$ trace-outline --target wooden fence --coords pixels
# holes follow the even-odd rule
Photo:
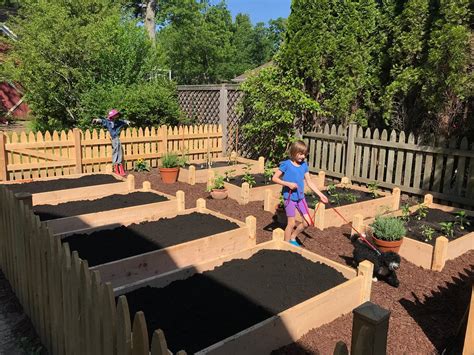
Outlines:
[[[60,132],[29,134],[22,132],[18,134],[14,132],[10,135],[0,132],[0,180],[14,180],[67,175],[77,173],[88,173],[105,171],[105,166],[111,162],[112,150],[109,133],[104,130],[91,130],[82,131],[78,129]],[[167,152],[185,153],[189,160],[205,159],[208,153],[211,157],[218,157],[222,155],[222,128],[218,125],[202,125],[200,126],[191,126],[148,128],[142,129],[129,128],[121,132],[121,140],[124,152],[125,169],[133,170],[134,162],[139,159],[147,161],[151,167],[157,167],[160,157]]]
[[[76,251],[71,254],[67,244],[61,244],[60,238],[55,238],[48,229],[26,205],[16,199],[12,192],[0,185],[0,267],[9,281],[25,312],[31,320],[49,354],[136,355],[149,355],[149,341],[144,314],[140,312],[136,313],[131,324],[128,305],[125,296],[120,296],[116,304],[111,283],[102,283],[98,271],[90,272],[87,262],[79,258]],[[151,355],[169,355],[163,331],[158,330],[153,333],[151,348]]]
[[[304,133],[302,138],[309,144],[309,163],[311,172],[325,170],[328,176],[339,177],[348,176],[353,182],[366,183],[377,181],[380,186],[386,188],[400,187],[402,191],[413,194],[422,195],[430,193],[437,199],[474,207],[474,143],[469,144],[467,138],[459,139],[455,137],[448,141],[439,137],[437,144],[429,145],[425,144],[411,133],[407,136],[404,132],[391,132],[368,129],[364,130],[352,123],[347,128],[326,125],[325,127],[316,131]]]

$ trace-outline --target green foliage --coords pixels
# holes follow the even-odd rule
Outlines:
[[[251,173],[251,164],[246,164],[246,166],[242,169],[244,170],[244,174],[241,180],[243,182],[244,182],[248,183],[250,187],[254,186],[256,183],[254,176]]]
[[[466,226],[470,226],[470,221],[468,220],[466,212],[464,210],[460,210],[455,213],[455,224],[458,224],[460,229],[463,230],[464,230]]]
[[[209,192],[213,190],[220,189],[225,189],[225,184],[224,186],[225,178],[223,175],[216,174],[212,185],[207,188],[208,193]]]
[[[431,241],[435,233],[435,230],[431,227],[427,225],[422,225],[421,228],[421,233],[422,235],[425,239],[425,241]]]
[[[64,1],[44,0],[46,1],[24,0],[20,9],[20,16],[16,17],[12,27],[21,40],[15,42],[6,62],[2,67],[2,72],[11,80],[20,82],[25,90],[25,98],[36,118],[36,129],[62,129],[77,126],[86,127],[92,118],[104,115],[112,107],[117,107],[125,110],[122,117],[140,125],[146,123],[159,124],[165,122],[176,122],[179,114],[173,87],[158,80],[148,80],[149,75],[157,68],[164,67],[160,49],[152,46],[144,29],[128,16],[124,15],[119,4],[108,0]]]
[[[142,159],[138,159],[134,164],[134,168],[133,170],[137,172],[150,171],[150,167],[148,162]]]
[[[410,206],[409,204],[405,204],[401,206],[402,213],[402,217],[401,218],[405,221],[409,221],[410,217]]]
[[[283,158],[298,129],[305,127],[309,124],[308,118],[304,114],[321,113],[319,104],[303,91],[303,80],[285,74],[277,67],[268,67],[263,69],[255,76],[248,78],[241,86],[244,96],[241,102],[240,113],[249,117],[248,123],[243,126],[245,138],[254,142],[253,150],[260,153],[264,152],[270,160],[278,160]]]
[[[370,193],[374,199],[379,197],[380,195],[378,191],[379,187],[377,181],[373,181],[369,183],[368,182],[367,187]]]
[[[230,182],[230,180],[234,179],[235,175],[234,174],[236,171],[236,169],[232,169],[230,170],[224,171],[224,177],[225,181]]]
[[[375,220],[371,225],[373,232],[378,239],[389,241],[394,241],[402,239],[406,234],[406,230],[404,226],[404,222],[396,217],[384,217],[378,216]]]
[[[166,153],[161,159],[161,167],[166,168],[184,167],[185,166],[187,161],[186,157],[180,156],[176,153],[172,152],[168,153]]]
[[[425,218],[426,218],[428,211],[428,207],[424,204],[420,204],[416,212],[416,218],[417,220],[421,220]]]
[[[263,176],[264,174],[265,182],[269,184],[274,174],[274,170],[275,166],[271,161],[267,161],[265,164],[264,171]]]
[[[336,192],[337,188],[335,184],[331,184],[327,186],[327,191],[329,195],[334,195]]]
[[[439,225],[441,226],[441,230],[444,235],[449,238],[453,238],[454,234],[454,222],[440,222]]]

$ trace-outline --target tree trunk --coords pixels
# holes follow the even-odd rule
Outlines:
[[[145,18],[145,27],[153,44],[154,46],[156,42],[156,27],[155,23],[156,7],[156,0],[149,0],[147,2]]]

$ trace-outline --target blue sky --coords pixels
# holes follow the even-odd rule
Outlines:
[[[291,0],[226,0],[227,5],[234,18],[237,13],[245,13],[250,15],[252,23],[263,22],[267,22],[271,19],[275,19],[279,17],[287,18],[289,16]]]

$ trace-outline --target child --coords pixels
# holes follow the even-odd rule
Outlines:
[[[285,208],[288,221],[285,231],[285,240],[296,246],[301,246],[296,240],[296,236],[309,226],[308,222],[312,218],[308,215],[309,211],[305,198],[304,191],[304,181],[319,197],[321,202],[328,203],[328,199],[321,192],[312,181],[310,177],[307,163],[304,161],[307,153],[307,149],[306,144],[302,141],[295,141],[290,147],[289,154],[291,158],[282,162],[272,178],[272,181],[283,186],[282,192],[285,203]],[[303,223],[299,224],[295,230],[295,219],[296,209],[303,218]]]
[[[121,129],[126,125],[130,125],[130,121],[126,120],[122,120],[118,119],[120,113],[117,109],[113,109],[109,111],[107,118],[99,118],[91,120],[93,123],[102,124],[103,127],[107,128],[110,134],[112,142],[112,160],[114,172],[119,175],[124,176],[125,174],[124,169],[122,164],[123,158],[121,143],[119,138]]]

